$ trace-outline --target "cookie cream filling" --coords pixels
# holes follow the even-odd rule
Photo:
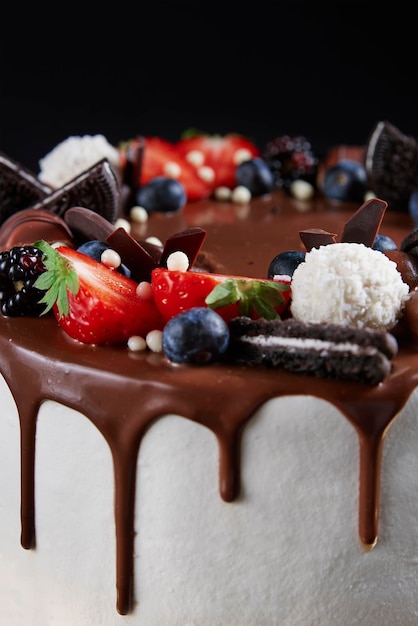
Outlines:
[[[243,335],[240,340],[262,347],[267,347],[272,348],[276,347],[299,348],[323,352],[349,352],[353,354],[366,353],[371,355],[375,354],[379,351],[371,346],[365,347],[355,344],[347,342],[337,343],[318,339],[295,337],[284,337],[259,335],[255,336]]]

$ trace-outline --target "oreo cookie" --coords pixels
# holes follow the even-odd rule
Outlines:
[[[13,214],[34,204],[40,202],[52,192],[52,188],[45,184],[41,183],[34,173],[0,151],[0,225]]]
[[[280,368],[293,372],[328,378],[357,381],[375,386],[385,379],[392,370],[391,360],[398,352],[397,340],[393,335],[385,331],[333,324],[303,323],[293,319],[279,320],[252,319],[245,317],[237,317],[230,321],[230,354],[235,361],[257,366]]]
[[[390,209],[407,212],[409,198],[414,187],[418,186],[418,172],[417,168],[418,156],[417,140],[412,137],[405,135],[397,128],[387,121],[380,121],[376,126],[367,142],[365,154],[365,166],[369,185],[373,192],[380,198],[387,201]]]
[[[48,210],[62,218],[71,207],[85,207],[99,214],[111,223],[115,222],[119,214],[121,197],[118,180],[112,167],[107,159],[103,159],[61,187],[53,191],[47,196],[31,206],[31,208]]]

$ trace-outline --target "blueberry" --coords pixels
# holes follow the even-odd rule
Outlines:
[[[363,202],[365,194],[367,190],[367,177],[365,168],[363,164],[349,159],[340,161],[326,171],[323,181],[323,194],[328,198],[344,201]]]
[[[187,198],[184,186],[176,180],[171,178],[161,176],[153,179],[141,187],[136,193],[136,203],[150,213],[155,212],[173,213],[181,209],[186,204]]]
[[[221,316],[211,309],[206,307],[194,307],[183,312],[170,319],[164,327],[162,337],[162,348],[165,355],[171,362],[200,365],[204,365],[216,361],[227,350],[229,343],[229,331],[228,326]]]
[[[262,158],[256,157],[255,158],[242,162],[236,169],[236,179],[237,185],[241,185],[247,188],[254,197],[262,195],[271,192],[274,186],[274,177],[273,173],[265,161]]]
[[[105,250],[110,249],[110,245],[104,241],[94,240],[90,240],[78,246],[77,251],[82,253],[94,259],[100,263],[102,254]],[[126,265],[122,264],[116,269],[119,273],[125,276],[130,277],[131,273],[129,269]]]
[[[418,188],[414,188],[411,193],[409,198],[408,205],[408,210],[416,225],[417,223],[418,225]]]
[[[397,250],[398,246],[391,237],[381,234],[377,234],[374,242],[372,248],[379,251],[384,252],[391,250]]]
[[[278,254],[271,262],[268,271],[267,277],[272,280],[276,275],[292,277],[295,270],[301,262],[305,261],[305,252],[297,250],[290,250]]]

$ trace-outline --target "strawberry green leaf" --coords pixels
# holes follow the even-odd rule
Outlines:
[[[272,319],[280,317],[275,308],[284,304],[285,300],[281,292],[289,291],[290,287],[287,283],[276,281],[229,279],[224,282],[217,285],[208,295],[205,300],[208,307],[216,310],[216,309],[236,303],[238,307],[239,314],[251,317],[251,313],[255,312],[261,317],[268,319]]]
[[[60,317],[68,315],[69,310],[68,291],[77,294],[79,287],[79,279],[71,263],[49,244],[45,240],[34,242],[34,245],[43,251],[43,263],[46,269],[37,279],[34,284],[35,287],[45,292],[39,302],[46,305],[42,315],[44,315],[52,309],[56,304]]]

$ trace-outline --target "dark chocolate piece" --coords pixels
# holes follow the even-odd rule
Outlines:
[[[102,160],[47,196],[41,201],[30,207],[45,209],[63,217],[68,209],[75,206],[85,207],[96,212],[112,223],[117,219],[120,201],[120,188],[115,172],[106,158]]]
[[[110,233],[115,230],[115,226],[101,215],[90,209],[76,206],[68,209],[64,215],[64,219],[70,228],[74,236],[78,243],[82,243],[91,240],[95,240],[104,241]]]
[[[154,268],[158,266],[158,263],[144,247],[137,241],[123,228],[117,228],[106,237],[106,241],[120,256],[122,261],[129,269],[131,273],[131,278],[137,282],[145,281],[150,282],[151,278],[151,273]]]
[[[189,269],[193,266],[200,250],[206,237],[206,230],[196,227],[184,230],[174,234],[167,239],[163,249],[159,264],[162,267],[166,267],[167,259],[173,252],[182,251],[186,254],[189,260]]]
[[[400,250],[413,256],[418,257],[418,229],[415,229],[408,235],[403,239],[400,246]]]
[[[350,243],[361,243],[368,247],[372,247],[382,222],[387,206],[387,202],[378,198],[372,198],[364,203],[345,224],[341,238],[341,242]]]
[[[0,152],[0,224],[4,222],[8,217],[21,210],[27,208],[33,204],[40,201],[52,192],[52,188],[45,184],[41,183],[37,176],[28,169],[6,155]]]
[[[397,354],[398,345],[394,336],[385,331],[333,324],[303,323],[293,319],[283,320],[254,320],[244,317],[237,317],[230,322],[230,355],[237,361],[253,365],[282,368],[290,371],[322,377],[353,380],[373,385],[380,383],[391,371],[391,359]]]
[[[306,229],[298,232],[302,242],[307,252],[314,248],[317,248],[323,245],[326,245],[336,243],[337,235],[326,231],[321,229]]]

